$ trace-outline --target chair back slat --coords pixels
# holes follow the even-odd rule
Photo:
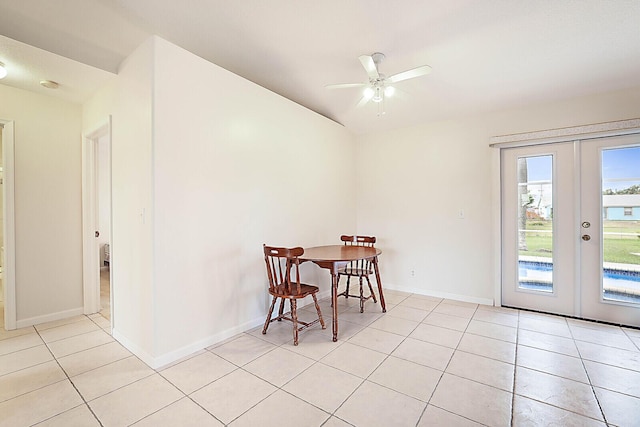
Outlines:
[[[342,235],[340,239],[344,244],[346,246],[351,246],[374,247],[376,240],[376,236],[350,235]],[[372,260],[361,260],[353,261],[345,266],[345,271],[350,274],[355,274],[359,270],[365,270],[369,271],[372,267]]]
[[[272,293],[292,294],[290,293],[301,294],[299,267],[299,258],[304,252],[302,247],[290,248],[274,247],[263,245],[266,266],[269,283],[269,288]],[[295,265],[295,281],[292,281],[291,269]]]

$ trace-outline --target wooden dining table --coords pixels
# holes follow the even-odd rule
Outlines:
[[[337,302],[338,286],[338,270],[350,262],[364,259],[371,260],[374,267],[374,271],[379,293],[379,298],[382,310],[382,312],[386,312],[386,308],[379,271],[378,262],[378,256],[383,252],[379,249],[374,247],[370,247],[343,245],[329,245],[325,246],[320,246],[304,248],[304,253],[299,258],[300,262],[310,261],[322,268],[329,269],[331,274],[331,291],[333,318],[333,342],[337,341],[338,331],[338,306]]]

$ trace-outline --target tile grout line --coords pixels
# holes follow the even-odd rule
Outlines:
[[[479,307],[476,307],[473,314],[469,320],[466,327],[464,331],[458,331],[463,333],[458,342],[455,349],[453,349],[453,352],[442,372],[427,402],[427,404],[416,422],[416,427],[419,425],[426,411],[430,404],[430,402],[444,376],[444,375],[454,356],[468,328],[471,321],[477,312]],[[477,423],[482,424],[482,423],[468,418],[459,414],[453,414],[455,415]],[[437,308],[441,304],[444,299],[442,299],[431,312]],[[443,408],[438,408],[450,413],[451,412]],[[436,407],[436,405],[431,405]]]
[[[65,369],[61,365],[49,346],[44,340],[40,334],[40,330],[39,332],[35,327],[36,332],[55,361],[66,377],[66,378],[72,386],[87,408],[96,420],[101,427],[104,427],[101,421],[90,406],[85,398],[82,394],[78,389]],[[68,411],[68,410],[52,416],[46,419],[51,419],[60,415]],[[70,410],[80,406],[76,406],[76,407],[69,409]],[[42,420],[38,422],[46,421],[47,420]]]
[[[583,368],[589,382],[589,386],[600,411],[603,420],[607,427],[611,424],[607,420],[607,419],[599,399],[596,392],[590,376],[588,371],[586,365],[579,347],[576,342],[576,340],[574,336],[573,331],[569,325],[568,321],[565,319],[567,322],[568,329],[577,351]]]
[[[516,383],[518,355],[518,349],[520,325],[520,312],[518,309],[518,318],[516,332],[515,354],[514,357],[514,365],[512,389],[511,412],[510,425],[513,426],[514,424],[514,411],[516,392]]]

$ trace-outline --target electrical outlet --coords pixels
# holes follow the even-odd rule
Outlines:
[[[412,278],[415,277],[415,269],[411,269],[410,271],[410,275]]]

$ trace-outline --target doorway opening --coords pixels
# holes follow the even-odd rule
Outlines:
[[[111,123],[110,118],[104,124],[95,130],[86,134],[83,140],[83,258],[84,314],[98,313],[109,320],[113,329],[113,283],[111,271],[113,266],[111,220],[112,215],[111,202]]]

